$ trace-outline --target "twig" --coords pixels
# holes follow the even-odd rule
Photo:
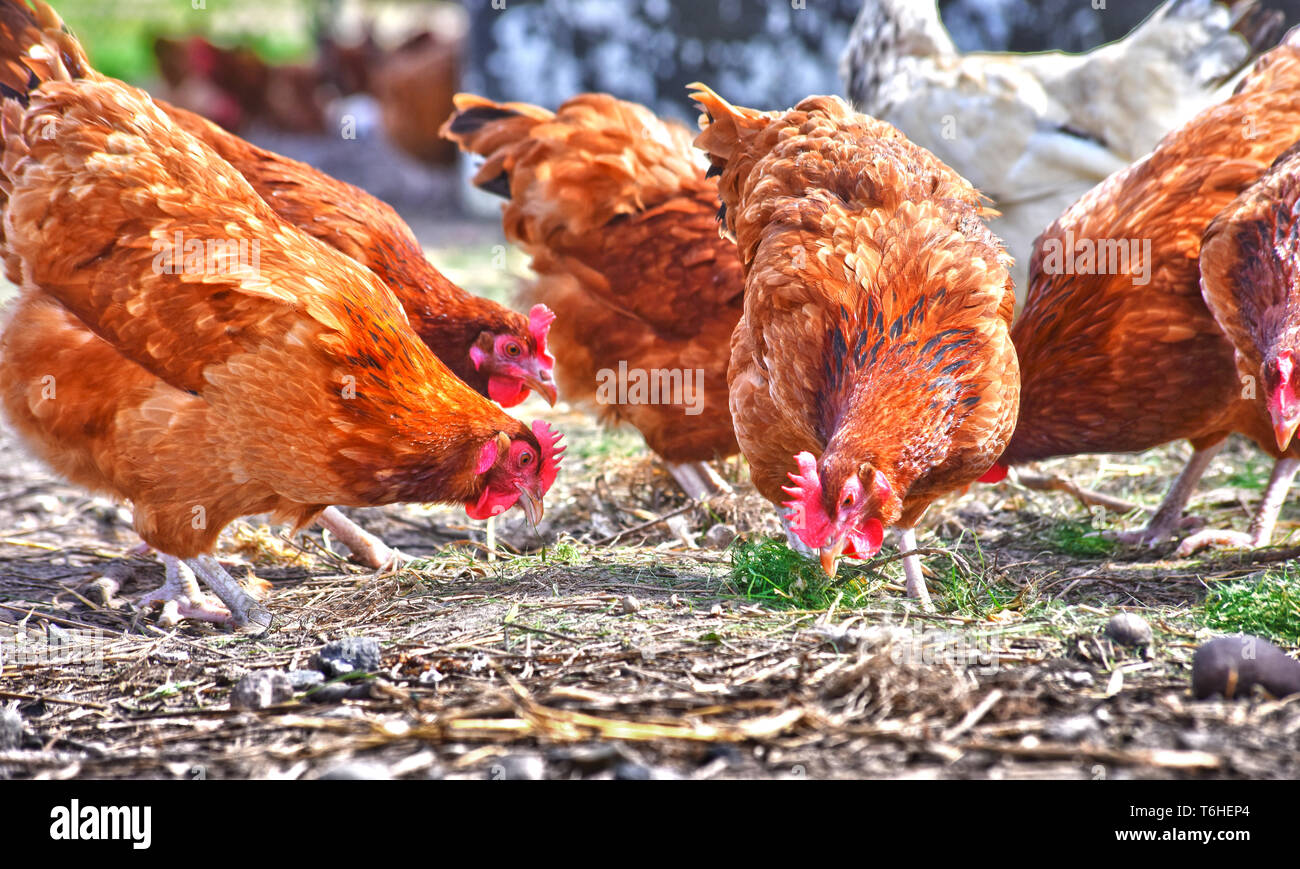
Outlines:
[[[7,699],[33,701],[54,704],[92,708],[103,711],[111,711],[111,707],[105,704],[89,701],[68,700],[49,696],[34,695],[25,693],[0,690],[0,698]]]
[[[1015,476],[1015,480],[1024,487],[1041,491],[1058,491],[1071,495],[1086,506],[1100,506],[1119,513],[1128,513],[1141,509],[1139,505],[1092,490],[1081,487],[1070,481],[1058,477],[1021,472]]]
[[[610,536],[594,541],[592,545],[605,545],[615,542],[625,535],[648,528],[684,513],[698,506],[698,502],[692,500],[679,508],[656,518],[622,530]]]
[[[967,713],[965,717],[956,725],[943,734],[944,741],[950,741],[965,733],[977,724],[1003,697],[1002,689],[994,688],[983,700]]]

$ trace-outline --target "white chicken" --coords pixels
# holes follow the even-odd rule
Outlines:
[[[1164,135],[1227,94],[1237,73],[1281,35],[1282,14],[1262,9],[1255,0],[1236,0],[1228,5],[1210,0],[1168,0],[1124,38],[1084,53],[959,53],[941,21],[934,0],[866,0],[853,28],[839,71],[858,110],[893,123],[912,140],[933,152],[991,198],[1002,216],[991,224],[1017,262],[1013,273],[1019,303],[1023,303],[1029,259],[1036,236],[1087,190],[1150,151]]]

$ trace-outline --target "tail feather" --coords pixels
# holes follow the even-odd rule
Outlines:
[[[553,113],[539,107],[522,103],[497,103],[472,94],[462,93],[454,97],[456,110],[441,128],[441,135],[453,142],[463,151],[480,155],[487,158],[473,179],[475,186],[508,199],[510,195],[511,146],[527,138],[535,127],[554,119]]]
[[[95,74],[81,45],[67,29],[60,17],[49,5],[39,0],[31,0],[31,5],[23,0],[0,0],[0,93],[4,98],[25,104],[29,93],[47,81],[66,81],[93,77]]]

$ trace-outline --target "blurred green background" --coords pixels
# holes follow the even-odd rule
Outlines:
[[[224,44],[243,44],[255,49],[268,62],[289,62],[309,59],[314,52],[313,23],[334,6],[333,2],[310,0],[55,0],[51,3],[86,47],[95,67],[109,76],[133,82],[145,82],[158,76],[152,46],[153,37],[199,34]]]

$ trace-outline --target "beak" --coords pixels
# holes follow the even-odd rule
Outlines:
[[[558,398],[558,392],[549,372],[540,371],[536,374],[531,374],[521,378],[521,382],[545,398],[551,406],[554,406]]]
[[[544,514],[543,500],[541,496],[532,492],[522,484],[515,484],[519,494],[518,504],[523,511],[530,524],[535,528],[541,520]]]
[[[1277,445],[1280,451],[1286,451],[1294,436],[1300,421],[1293,421],[1289,422],[1279,414],[1270,413]]]
[[[834,578],[837,571],[838,560],[845,546],[845,541],[842,537],[831,546],[820,549],[820,558],[822,567],[828,578]]]

